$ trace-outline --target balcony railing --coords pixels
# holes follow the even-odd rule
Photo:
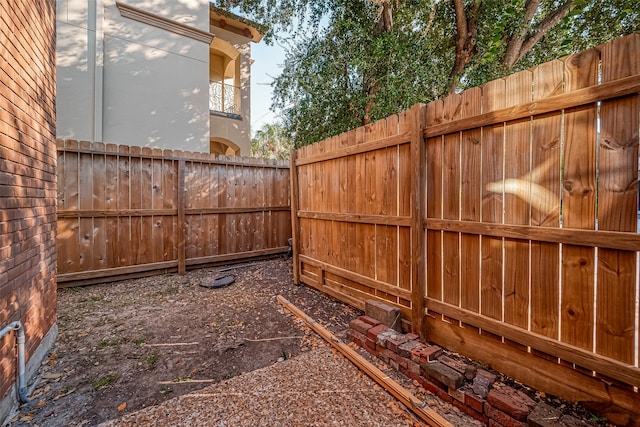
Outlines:
[[[240,104],[241,99],[240,92],[240,88],[232,85],[225,84],[222,82],[217,82],[211,81],[209,89],[209,107],[210,111],[234,115],[241,115]]]

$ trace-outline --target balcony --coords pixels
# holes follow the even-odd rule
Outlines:
[[[209,92],[209,105],[210,113],[237,119],[242,119],[241,114],[241,92],[239,87],[227,84],[217,81],[210,81]]]

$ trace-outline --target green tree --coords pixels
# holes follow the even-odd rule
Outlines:
[[[434,23],[424,13],[431,14],[431,9],[424,8],[430,1],[417,2],[393,11],[389,2],[378,4],[366,1],[336,1],[323,31],[302,37],[289,49],[282,74],[275,79],[273,107],[281,111],[285,127],[298,147],[310,143],[403,110],[424,98],[425,91],[433,95],[434,87],[440,90],[446,86],[447,78],[442,73],[425,72],[425,64],[435,63],[437,45],[429,44],[430,25]]]
[[[509,2],[494,0],[452,0],[452,16],[444,19],[452,26],[455,56],[449,76],[449,90],[454,91],[459,87],[469,87],[572,53],[591,47],[640,30],[640,16],[634,0],[519,0]]]
[[[251,156],[272,159],[288,159],[290,152],[293,147],[293,143],[286,133],[283,127],[278,124],[265,124],[262,128],[256,132],[256,136],[251,141]]]
[[[488,81],[640,30],[640,15],[636,0],[310,0],[219,0],[229,6],[239,6],[244,13],[253,12],[253,16],[270,24],[274,32],[286,30],[291,36],[283,72],[274,82],[273,108],[281,110],[284,128],[298,147],[362,125],[408,108],[416,102],[426,102],[462,89],[482,84]]]

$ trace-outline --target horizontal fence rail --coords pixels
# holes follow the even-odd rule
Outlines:
[[[295,278],[360,308],[368,298],[396,304],[404,314],[405,324],[429,340],[482,361],[541,390],[577,401],[597,402],[602,407],[623,407],[640,421],[639,302],[638,166],[640,115],[640,35],[634,35],[500,79],[298,150],[292,157],[292,198],[295,264]]]
[[[190,268],[277,254],[286,251],[291,233],[289,183],[289,166],[287,162],[232,157],[96,143],[58,140],[58,283],[62,286],[100,282],[161,271],[184,271]]]

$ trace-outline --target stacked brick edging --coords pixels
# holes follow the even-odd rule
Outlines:
[[[362,316],[350,322],[349,337],[354,343],[362,347],[371,354],[418,383],[427,390],[477,420],[491,427],[505,427],[582,425],[581,421],[573,417],[565,415],[543,403],[538,403],[522,392],[496,381],[496,375],[483,369],[452,359],[445,355],[441,347],[423,343],[416,334],[403,334],[388,327],[369,316]]]

